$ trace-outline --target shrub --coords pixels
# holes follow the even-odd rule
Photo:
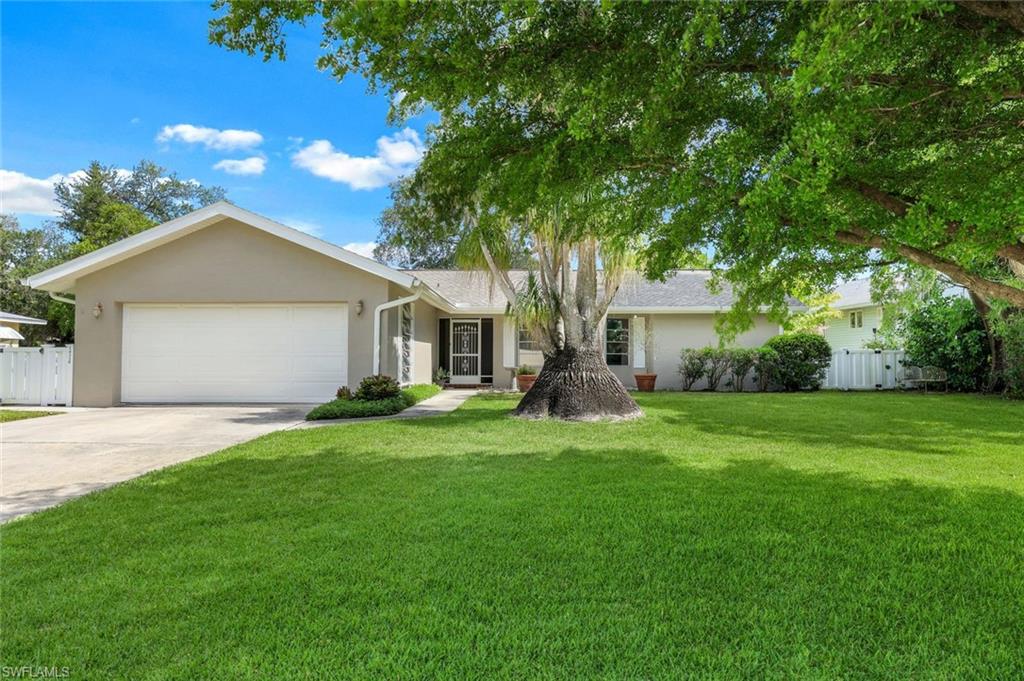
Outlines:
[[[757,384],[757,388],[760,392],[764,392],[768,391],[775,380],[776,371],[780,360],[779,354],[773,349],[769,347],[763,346],[755,349],[754,374],[754,379]]]
[[[1007,396],[1019,399],[1024,399],[1024,312],[1018,312],[1005,318],[1000,318],[994,323],[993,328],[995,334],[1002,343],[1005,363],[1002,376]]]
[[[966,299],[935,296],[910,313],[901,321],[900,329],[905,341],[906,363],[915,366],[936,366],[946,371],[949,389],[961,391],[978,391],[985,387],[989,371],[989,350],[984,322],[970,301]]]
[[[438,367],[433,374],[433,383],[440,386],[443,386],[448,384],[450,380],[450,372],[442,367]]]
[[[392,415],[399,412],[409,406],[404,398],[400,396],[396,396],[386,399],[369,401],[356,399],[350,400],[337,399],[318,406],[309,412],[306,417],[307,420],[342,419]]]
[[[742,392],[744,385],[747,376],[754,367],[758,357],[758,351],[750,348],[735,348],[730,351],[730,364],[733,389],[737,392]]]
[[[336,398],[340,400],[348,400],[352,399],[352,395],[350,389],[346,386],[340,386],[336,392]]]
[[[705,358],[705,375],[707,379],[706,389],[710,391],[716,391],[723,377],[729,369],[730,365],[730,355],[729,351],[721,348],[706,347],[702,351]]]
[[[706,365],[706,358],[700,349],[684,348],[680,354],[681,360],[678,371],[682,378],[683,390],[690,390],[694,384],[704,376]]]
[[[817,334],[803,333],[792,333],[777,336],[769,340],[765,345],[779,354],[771,377],[780,384],[784,390],[793,391],[804,389],[818,390],[831,360],[831,348],[826,340]]]
[[[306,415],[306,420],[318,420],[360,418],[391,415],[398,413],[411,406],[441,392],[441,388],[433,384],[416,384],[400,390],[399,394],[388,398],[376,400],[345,399],[340,398],[316,407]]]
[[[362,380],[354,396],[354,400],[363,401],[375,401],[398,397],[400,393],[400,386],[394,378],[386,375],[374,375],[366,377]]]
[[[530,376],[537,375],[537,369],[525,364],[518,367],[516,371],[516,376]]]
[[[406,401],[407,406],[411,406],[424,400],[434,396],[441,392],[441,388],[435,384],[416,384],[407,387],[401,390],[401,397]]]

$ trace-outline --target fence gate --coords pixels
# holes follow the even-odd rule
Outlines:
[[[905,369],[902,362],[906,353],[901,350],[848,350],[842,349],[833,352],[831,362],[826,375],[825,388],[845,390],[886,390],[900,388],[905,375]]]
[[[0,403],[10,404],[57,405],[70,405],[72,397],[73,355],[73,345],[63,347],[48,346],[36,347],[0,347]]]

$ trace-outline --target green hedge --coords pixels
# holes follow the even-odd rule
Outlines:
[[[306,420],[320,420],[361,418],[396,414],[413,405],[439,393],[441,388],[432,384],[417,384],[401,390],[399,396],[377,400],[339,399],[317,406],[306,415]]]

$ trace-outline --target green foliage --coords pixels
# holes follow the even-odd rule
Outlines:
[[[722,379],[730,368],[731,354],[729,350],[723,348],[710,346],[701,349],[705,363],[706,390],[711,391],[716,391]]]
[[[71,306],[52,301],[46,292],[33,290],[23,285],[20,281],[30,275],[59,263],[67,257],[67,247],[59,231],[51,226],[33,229],[21,229],[15,216],[0,214],[0,310],[42,319],[55,320],[55,315],[50,314],[51,305],[67,308]],[[51,323],[45,326],[23,325],[20,331],[25,338],[26,345],[36,345],[51,339],[67,340],[71,337],[63,335],[58,324]]]
[[[704,349],[683,348],[680,354],[681,361],[678,368],[678,371],[682,379],[683,390],[690,390],[696,382],[703,378],[706,372],[707,364],[707,359]]]
[[[734,391],[739,392],[743,391],[745,380],[749,373],[753,370],[758,358],[758,353],[757,349],[751,348],[734,348],[729,351],[729,363],[731,375],[731,381]]]
[[[1005,365],[1003,369],[1003,380],[1007,395],[1019,399],[1024,399],[1024,312],[1017,311],[999,315],[993,326],[993,332],[1002,344],[1005,358]]]
[[[441,388],[433,384],[417,384],[406,387],[387,397],[371,399],[360,398],[357,393],[355,398],[342,397],[339,389],[339,398],[318,406],[307,414],[306,420],[319,420],[342,419],[384,416],[395,414],[441,392]],[[379,391],[388,382],[375,380],[373,390]],[[360,391],[369,379],[376,379],[380,377],[368,377],[360,384]]]
[[[763,346],[755,349],[754,376],[757,385],[757,389],[761,392],[765,392],[769,390],[776,378],[781,359],[780,354],[773,347]]]
[[[532,376],[538,373],[536,368],[525,364],[518,366],[516,373],[517,376]]]
[[[901,334],[905,340],[906,363],[916,366],[934,366],[947,371],[949,389],[972,392],[984,389],[989,373],[989,348],[984,322],[970,301],[962,298],[934,296],[903,319],[901,326]]]
[[[354,400],[363,401],[370,401],[381,400],[398,397],[400,393],[400,387],[397,381],[392,377],[387,375],[380,374],[364,377],[354,395]]]
[[[433,373],[432,379],[434,384],[440,386],[444,386],[448,384],[450,380],[450,372],[446,369],[442,367],[438,367]]]
[[[352,400],[352,395],[351,390],[346,386],[340,386],[336,392],[336,399],[343,400]]]
[[[1024,127],[1024,52],[1014,14],[985,10],[985,3],[756,2],[746,3],[473,3],[349,3],[219,2],[209,31],[212,42],[266,58],[285,57],[285,25],[321,19],[324,51],[317,64],[339,79],[356,74],[376,88],[404,94],[391,105],[393,123],[431,108],[441,116],[416,178],[426,178],[438,210],[483,204],[521,215],[533,207],[584,194],[607,199],[608,233],[645,235],[647,270],[660,275],[696,251],[712,251],[719,276],[734,283],[739,298],[727,320],[740,329],[764,306],[781,321],[788,312],[788,296],[804,285],[822,289],[879,261],[917,262],[976,288],[988,299],[1013,297],[1023,307],[1024,295],[990,267],[997,257],[1022,248],[1019,217],[1024,211]]]
[[[764,345],[776,352],[778,357],[773,368],[772,380],[777,381],[785,391],[794,391],[808,389],[817,391],[824,379],[825,373],[831,361],[832,350],[827,341],[820,335],[807,333],[792,333],[773,337]]]
[[[401,396],[394,396],[389,398],[373,400],[345,399],[337,399],[318,406],[311,410],[306,416],[306,420],[319,420],[342,419],[384,416],[395,414],[407,408],[408,404]]]

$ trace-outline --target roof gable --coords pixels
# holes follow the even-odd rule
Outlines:
[[[391,268],[365,257],[224,201],[220,201],[107,246],[27,278],[23,282],[33,288],[55,292],[68,291],[72,289],[76,280],[86,275],[153,249],[228,218],[232,219],[300,246],[319,253],[407,288],[411,288],[417,280],[414,276]]]

